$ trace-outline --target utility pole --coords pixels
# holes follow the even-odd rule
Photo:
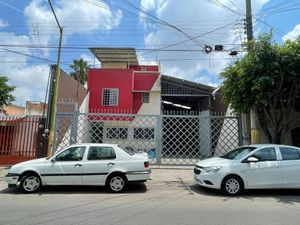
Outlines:
[[[50,0],[48,0],[50,6],[53,14],[54,16],[60,32],[59,43],[58,53],[57,62],[55,74],[53,77],[53,84],[54,82],[52,100],[50,104],[50,114],[49,119],[50,117],[49,134],[49,138],[47,156],[51,156],[53,152],[51,151],[55,150],[51,148],[53,148],[54,138],[54,131],[56,123],[57,103],[60,74],[60,65],[61,49],[62,43],[63,29],[60,25],[52,5]]]
[[[258,127],[258,119],[254,107],[252,107],[252,108],[250,111],[250,121],[251,139],[251,144],[256,144],[260,143],[260,135]],[[247,37],[247,41],[249,42],[253,40],[253,28],[252,17],[251,0],[246,0],[246,23]],[[247,115],[246,118],[246,122],[249,126],[249,115]]]
[[[253,30],[252,17],[251,0],[246,0],[246,26],[247,36],[247,40],[249,41],[253,40]]]

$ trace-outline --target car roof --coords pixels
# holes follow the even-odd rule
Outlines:
[[[104,143],[82,143],[78,144],[73,144],[69,146],[107,146],[114,147],[118,146],[118,144]]]
[[[257,148],[266,147],[275,147],[273,146],[282,147],[289,147],[300,148],[298,147],[289,145],[277,144],[253,144],[249,145],[242,146],[244,147],[253,147]]]

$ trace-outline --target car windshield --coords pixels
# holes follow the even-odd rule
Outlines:
[[[255,147],[240,147],[242,148],[238,148],[226,153],[222,156],[220,157],[223,158],[233,160],[238,160],[242,158],[251,152],[255,149],[257,148]]]

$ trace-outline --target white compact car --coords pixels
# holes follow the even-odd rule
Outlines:
[[[42,158],[28,161],[17,164],[11,167],[5,178],[9,187],[15,187],[19,186],[22,191],[29,193],[37,191],[41,186],[48,185],[93,185],[106,186],[109,191],[114,192],[123,192],[128,182],[144,182],[150,179],[150,173],[148,157],[144,154],[132,154],[123,150],[116,145],[110,144],[79,144],[72,145],[49,158]]]
[[[300,179],[299,175],[300,167],[300,148],[289,146],[267,144],[269,145],[253,145],[240,147],[227,153],[220,157],[215,157],[199,161],[194,169],[194,179],[199,185],[210,188],[218,189],[222,190],[225,194],[232,195],[236,195],[242,192],[243,189],[253,189],[300,188]]]

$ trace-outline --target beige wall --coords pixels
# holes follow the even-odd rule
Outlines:
[[[143,103],[138,113],[139,114],[143,114],[160,115],[161,100],[160,83],[161,78],[160,75],[154,84],[149,94],[149,103]]]
[[[113,68],[113,69],[117,68],[121,68],[126,69],[127,67],[127,63],[120,63],[122,62],[118,63],[112,63],[102,62],[101,64],[101,68]]]

